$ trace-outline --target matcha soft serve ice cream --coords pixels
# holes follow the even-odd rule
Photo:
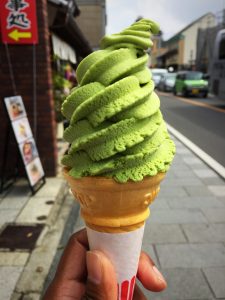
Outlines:
[[[124,183],[130,180],[135,182],[140,181],[147,176],[152,176],[168,170],[175,152],[175,146],[168,133],[160,109],[160,101],[154,90],[154,84],[151,78],[151,73],[146,65],[148,58],[146,50],[152,46],[151,35],[157,33],[159,29],[157,24],[149,20],[142,19],[120,33],[104,37],[101,42],[101,50],[95,52],[86,57],[79,65],[77,69],[78,86],[74,88],[64,102],[62,108],[62,113],[71,123],[64,133],[64,139],[71,144],[68,153],[63,157],[62,162],[69,170],[69,175],[75,178],[79,178],[87,176],[102,176],[108,178],[112,178],[118,182]]]

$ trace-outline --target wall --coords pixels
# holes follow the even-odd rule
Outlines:
[[[204,29],[208,27],[214,27],[215,25],[215,17],[214,15],[210,13],[203,17],[202,18],[187,29],[182,32],[182,36],[183,35],[185,40],[184,45],[184,63],[185,65],[189,65],[192,59],[192,64],[195,64],[196,57],[197,51],[197,39],[198,29],[200,28]]]
[[[161,47],[162,41],[162,37],[157,35],[152,35],[151,38],[153,45],[151,49],[150,50],[150,54],[148,58],[148,63],[146,64],[150,67],[154,67],[153,68],[157,66],[159,67],[157,57],[159,57],[166,49]]]
[[[94,50],[99,48],[99,42],[101,39],[105,34],[106,19],[105,14],[105,2],[104,0],[100,1],[86,1],[80,0],[82,1],[76,1],[78,5],[81,12],[79,16],[76,18],[76,22],[89,42],[91,46]]]
[[[39,38],[39,43],[36,47],[37,65],[37,137],[36,141],[41,160],[46,174],[48,176],[54,176],[56,173],[57,161],[57,152],[55,128],[56,128],[53,104],[50,52],[47,7],[47,0],[36,1],[37,7],[38,30]],[[22,96],[31,126],[33,130],[34,111],[33,110],[33,60],[32,62],[33,49],[33,45],[9,45],[9,51],[12,63],[16,84],[17,94]],[[11,84],[7,59],[6,54],[5,47],[1,42],[0,47],[0,63],[1,67],[0,76],[0,114],[1,124],[0,147],[0,171],[3,163],[3,156],[5,137],[7,131],[8,121],[4,108],[3,101],[4,97],[13,96],[13,92]],[[14,165],[17,154],[17,148],[15,143],[13,140],[10,147],[9,161]]]
[[[184,63],[184,44],[185,46],[184,40],[182,37],[179,41],[178,46],[178,50],[179,48],[178,53],[178,65],[183,65]]]

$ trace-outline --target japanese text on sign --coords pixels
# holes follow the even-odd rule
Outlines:
[[[24,29],[24,28],[29,29],[30,29],[30,22],[27,17],[27,13],[22,11],[29,6],[29,4],[23,0],[9,0],[6,6],[10,12],[7,19],[7,29],[9,29],[13,27],[13,26]]]
[[[1,26],[2,34],[2,38],[4,43],[30,44],[34,44],[37,43],[37,30],[36,11],[35,0],[1,0],[0,7]]]

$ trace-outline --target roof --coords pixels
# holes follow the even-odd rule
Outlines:
[[[74,16],[75,17],[79,15],[80,13],[80,11],[75,0],[48,0],[48,3],[58,8],[59,8],[63,9],[66,13],[68,12]]]
[[[181,37],[183,32],[185,31],[196,23],[200,21],[203,18],[209,15],[216,17],[215,16],[213,13],[209,12],[205,14],[200,17],[189,24],[173,36],[169,39],[166,41],[164,42],[167,43],[173,40]]]
[[[75,0],[48,0],[49,5],[50,3],[49,10],[53,7],[56,9],[53,19],[50,25],[50,28],[53,33],[73,48],[79,56],[83,58],[92,52],[92,49],[88,41],[76,23],[75,16],[79,15],[80,11],[77,5]]]
[[[174,49],[176,48],[172,49],[168,49],[160,54],[159,54],[155,57],[160,58],[161,58],[165,56],[173,56],[173,55],[178,53],[178,49]]]

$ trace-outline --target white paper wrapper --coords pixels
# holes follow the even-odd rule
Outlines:
[[[118,300],[132,300],[135,282],[142,242],[144,230],[144,225],[142,227],[136,230],[130,232],[124,233],[108,233],[98,232],[87,227],[87,231],[90,248],[92,250],[99,250],[105,253],[109,257],[113,264],[115,268],[117,274],[118,288]]]

